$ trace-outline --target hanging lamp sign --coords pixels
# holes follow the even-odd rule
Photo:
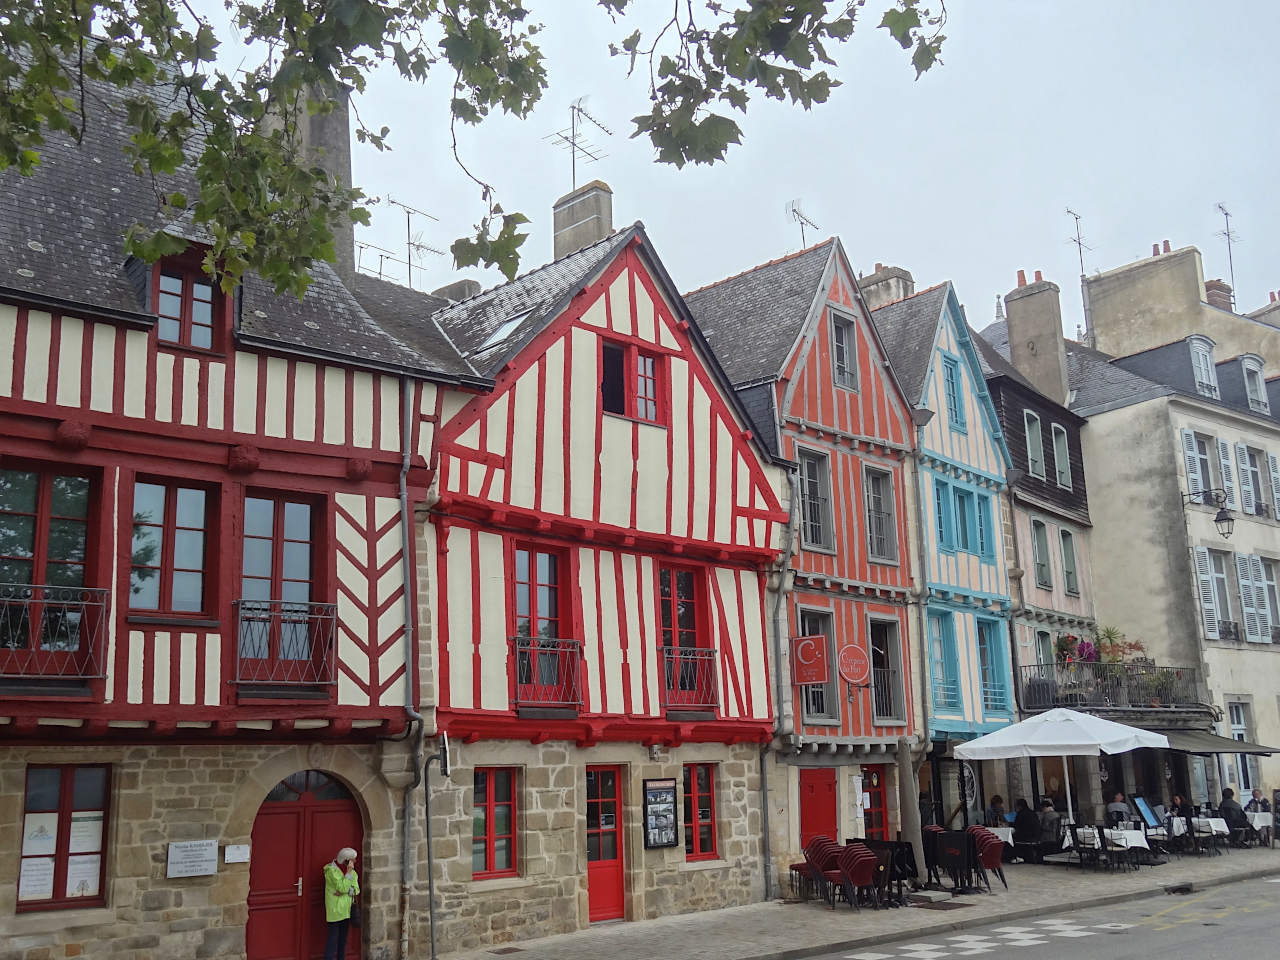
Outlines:
[[[830,678],[829,645],[826,635],[792,637],[792,669],[794,683],[798,685],[816,685],[828,683]]]
[[[870,663],[866,651],[854,644],[848,644],[841,649],[839,656],[838,665],[840,675],[848,682],[855,685],[865,683],[870,675]]]

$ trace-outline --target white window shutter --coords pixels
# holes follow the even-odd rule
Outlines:
[[[1280,462],[1275,454],[1268,453],[1267,457],[1269,476],[1273,497],[1272,501],[1274,513],[1277,517],[1280,517]]]
[[[1255,596],[1251,558],[1248,554],[1238,553],[1234,555],[1241,602],[1243,627],[1246,640],[1257,643],[1262,639],[1259,629],[1259,620]]]
[[[1212,570],[1208,550],[1203,547],[1195,547],[1195,554],[1198,585],[1206,638],[1211,639],[1219,639],[1218,616],[1212,578]]]
[[[1225,492],[1226,505],[1232,508],[1237,507],[1231,449],[1230,444],[1226,441],[1220,438],[1217,440],[1222,478],[1222,485]]]
[[[1239,469],[1240,489],[1243,513],[1250,516],[1254,515],[1256,495],[1261,492],[1255,492],[1253,488],[1252,475],[1249,469],[1248,450],[1244,444],[1237,443],[1235,447],[1236,459]]]
[[[1259,620],[1259,639],[1264,642],[1269,642],[1271,638],[1271,629],[1276,617],[1276,611],[1271,610],[1267,591],[1262,559],[1259,555],[1253,555],[1249,558],[1251,569],[1251,577],[1254,589],[1254,598]]]
[[[1200,462],[1197,454],[1194,431],[1182,428],[1181,433],[1182,446],[1189,493],[1197,494],[1203,491],[1208,485],[1200,470]]]

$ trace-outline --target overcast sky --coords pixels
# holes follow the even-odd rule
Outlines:
[[[641,219],[682,292],[801,248],[800,229],[784,217],[785,203],[796,198],[820,229],[807,243],[838,233],[859,271],[870,272],[877,261],[907,267],[921,287],[951,278],[976,329],[990,321],[995,296],[1014,287],[1017,269],[1040,270],[1063,288],[1064,327],[1072,334],[1080,320],[1078,263],[1067,206],[1083,216],[1086,271],[1106,270],[1150,254],[1154,241],[1200,247],[1207,277],[1228,276],[1219,200],[1233,213],[1238,306],[1249,312],[1280,287],[1278,162],[1280,141],[1280,4],[1257,2],[951,0],[942,63],[917,82],[906,56],[876,24],[886,2],[871,0],[852,41],[836,49],[843,86],[813,112],[756,99],[743,125],[744,139],[720,166],[680,170],[654,164],[648,140],[630,140],[630,117],[647,108],[646,82],[606,51],[609,42],[658,21],[666,2],[616,25],[590,0],[529,0],[528,7],[547,27],[540,37],[551,81],[542,103],[525,122],[496,116],[461,135],[463,158],[497,187],[502,205],[532,217],[523,270],[550,260],[550,205],[570,188],[569,156],[543,139],[567,124],[570,101],[588,94],[588,108],[614,132],[593,137],[610,156],[578,173],[607,181],[614,190],[615,226]],[[368,194],[392,195],[440,218],[414,224],[424,241],[444,249],[480,217],[479,196],[447,154],[448,78],[442,73],[424,88],[388,75],[376,77],[357,105],[367,124],[391,126],[393,152],[355,149],[355,180]],[[383,206],[357,238],[402,252],[403,214]],[[429,290],[456,277],[448,257],[428,257],[413,286]],[[465,271],[490,286],[500,275]]]

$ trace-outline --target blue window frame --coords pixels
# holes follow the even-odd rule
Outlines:
[[[954,505],[955,541],[958,549],[970,553],[978,553],[978,529],[976,509],[973,491],[957,489],[954,495]]]
[[[928,614],[928,627],[930,644],[931,684],[933,702],[936,708],[958,709],[961,705],[959,673],[953,615],[948,612],[933,611]]]
[[[978,620],[976,624],[983,704],[984,711],[1009,712],[1009,700],[1002,660],[1003,648],[1000,638],[1000,628],[998,622],[986,620]]]
[[[952,497],[950,484],[935,478],[934,483],[935,517],[937,532],[937,540],[939,548],[945,551],[951,551],[955,549],[954,529],[952,517]]]
[[[949,425],[953,429],[962,431],[966,430],[966,423],[964,409],[960,395],[960,375],[958,358],[948,355],[942,357],[945,400]]]
[[[994,561],[995,555],[995,547],[993,523],[991,497],[984,495],[978,495],[976,499],[977,507],[978,543],[980,556],[985,560]]]

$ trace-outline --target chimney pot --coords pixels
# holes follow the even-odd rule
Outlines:
[[[1276,294],[1274,291],[1270,292],[1270,302],[1275,302],[1277,298]]]
[[[1035,270],[1034,276],[1035,282],[1043,282],[1042,270]]]
[[[1163,241],[1162,250],[1163,253],[1169,253],[1171,249],[1170,245],[1170,241],[1166,239]]]
[[[1020,287],[1025,286],[1026,284],[1025,270],[1021,269],[1017,271],[1017,285]]]
[[[877,269],[875,273],[859,282],[859,289],[868,308],[873,310],[887,303],[899,301],[915,294],[915,285],[913,275],[903,268],[876,263]]]
[[[1159,242],[1153,243],[1152,252],[1152,256],[1158,256],[1160,252]]]
[[[874,272],[879,273],[883,268],[883,264],[879,262],[876,262]]]
[[[599,180],[595,180],[561,197],[553,206],[553,255],[556,260],[600,241],[614,233],[612,218],[612,191],[608,185]]]

